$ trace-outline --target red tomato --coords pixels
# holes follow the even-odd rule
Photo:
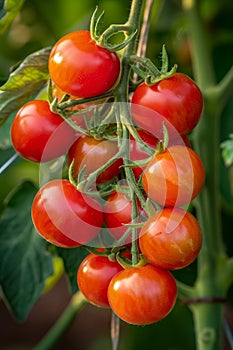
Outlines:
[[[160,205],[169,207],[185,205],[195,198],[199,193],[204,185],[205,173],[203,164],[200,158],[191,148],[179,145],[168,148],[153,158],[148,165],[142,177],[142,184],[149,197]]]
[[[94,199],[80,192],[67,180],[52,180],[44,185],[37,193],[32,204],[32,219],[36,229],[43,238],[55,245],[68,248],[78,246],[81,244],[85,244],[95,238],[99,232],[103,223],[103,215],[101,205]]]
[[[130,160],[135,161],[139,160],[143,160],[149,157],[149,154],[142,150],[140,146],[140,143],[138,142],[130,135]],[[158,143],[158,139],[151,134],[143,130],[137,130],[138,133],[143,142],[147,144],[150,148],[155,149]],[[137,166],[139,167],[134,167],[133,170],[135,177],[138,181],[143,171],[144,167]]]
[[[48,101],[38,100],[34,100],[25,104],[17,113],[13,121],[11,128],[11,137],[12,143],[15,149],[22,157],[35,162],[46,162],[54,159],[66,153],[69,149],[75,138],[75,132],[59,115],[51,112]]]
[[[167,271],[148,264],[141,267],[133,267],[129,269],[121,271],[114,276],[109,285],[108,292],[108,298],[110,306],[117,316],[126,322],[136,325],[147,325],[159,321],[168,315],[174,306],[177,295],[177,288],[175,280],[171,274]]]
[[[49,72],[52,79],[59,88],[70,95],[78,96],[81,98],[86,98],[103,94],[112,88],[118,78],[120,71],[120,60],[115,52],[111,52],[106,49],[99,46],[91,39],[90,32],[85,30],[81,30],[72,32],[62,37],[53,47],[49,59]]]
[[[90,136],[82,135],[76,140],[70,149],[68,153],[68,164],[70,165],[74,159],[73,168],[73,174],[74,178],[77,178],[79,173],[85,164],[85,172],[86,176],[98,169],[114,156],[118,150],[117,142],[103,139],[102,140],[98,140]],[[98,184],[107,182],[111,180],[121,172],[122,159],[119,158],[115,161],[107,168],[97,177],[96,182]]]
[[[200,225],[193,215],[179,208],[165,208],[150,217],[144,225],[140,233],[139,244],[141,251],[147,260],[152,264],[159,267],[170,270],[179,269],[187,266],[193,262],[197,256],[201,248],[202,240],[202,235]]]
[[[131,220],[132,210],[132,202],[128,197],[126,193],[119,191],[115,191],[110,195],[105,203],[104,210],[104,218],[106,227],[114,238],[118,241],[126,231],[128,227],[123,224],[131,223],[132,219]],[[140,205],[139,201],[137,201],[138,207],[138,217],[143,214],[143,210]],[[129,235],[124,242],[126,244],[132,241],[132,235]]]
[[[154,129],[154,127],[158,128],[158,123],[162,122],[155,120],[159,114],[170,122],[180,134],[187,134],[196,126],[201,116],[203,105],[203,98],[200,90],[193,80],[184,74],[180,73],[175,73],[172,77],[164,79],[153,85],[147,85],[143,83],[138,86],[135,91],[132,98],[132,104],[143,106],[158,113],[156,114],[144,112],[141,110],[142,113],[138,113],[136,109],[133,112],[133,116],[136,122],[140,127],[145,128],[149,131]]]
[[[97,306],[104,307],[109,307],[109,304],[107,296],[107,292],[109,284],[114,275],[123,269],[117,261],[111,262],[108,257],[95,255],[96,254],[90,254],[83,260],[78,269],[77,276],[77,280],[78,286],[80,290],[88,300],[91,303]]]

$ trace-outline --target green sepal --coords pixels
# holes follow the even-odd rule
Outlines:
[[[165,47],[163,44],[162,51],[162,56],[161,60],[162,64],[160,69],[148,58],[146,57],[144,58],[134,55],[130,57],[132,63],[131,66],[133,70],[138,76],[142,78],[147,85],[153,85],[164,79],[170,78],[171,77],[175,74],[177,69],[177,65],[175,64],[169,71],[169,64],[168,55]]]
[[[101,27],[104,14],[103,10],[99,15],[98,12],[98,6],[97,6],[91,18],[90,27],[91,38],[97,43],[97,45],[107,49],[107,50],[115,52],[124,49],[135,36],[137,34],[137,30],[132,31],[130,27],[127,23],[125,24],[114,24],[109,26],[105,31],[101,33]],[[125,37],[123,41],[117,44],[112,44],[110,43],[110,39],[114,36],[120,34],[118,33],[123,33]]]

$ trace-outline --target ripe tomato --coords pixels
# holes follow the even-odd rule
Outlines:
[[[117,142],[103,139],[102,140],[98,140],[91,136],[81,135],[73,144],[68,153],[68,164],[70,165],[74,159],[73,168],[73,174],[74,178],[77,178],[79,173],[85,164],[85,172],[86,176],[98,169],[114,156],[118,150]],[[124,164],[120,158],[115,161],[107,168],[97,177],[96,182],[98,184],[107,182],[111,180],[120,173],[121,169],[121,165]]]
[[[48,101],[38,100],[33,100],[22,106],[22,108],[17,113],[13,121],[11,128],[11,137],[12,143],[15,149],[22,157],[35,162],[46,162],[54,159],[62,155],[68,151],[75,138],[75,132],[59,115],[51,112]]]
[[[193,80],[184,74],[180,73],[175,73],[172,77],[164,79],[153,85],[147,85],[143,83],[138,86],[135,91],[132,98],[132,104],[143,106],[156,112],[168,120],[180,134],[187,134],[196,126],[201,116],[203,105],[203,98],[200,90]],[[149,131],[156,123],[157,114],[149,114],[145,112],[141,114],[137,112],[133,114],[136,123],[144,129],[145,125],[149,127]]]
[[[67,180],[52,180],[44,185],[37,193],[32,204],[32,219],[36,229],[43,238],[55,245],[62,247],[73,247],[85,244],[93,239],[99,232],[103,223],[103,215],[101,206],[96,200],[80,192]]]
[[[102,94],[108,91],[115,83],[118,78],[120,71],[120,60],[115,52],[111,52],[106,49],[99,46],[91,39],[90,32],[85,30],[80,30],[78,31],[72,32],[62,37],[53,47],[49,59],[49,72],[52,79],[59,88],[70,95],[78,96],[81,98],[86,98]]]
[[[149,163],[142,177],[142,184],[149,197],[160,205],[169,207],[180,206],[187,204],[198,195],[204,185],[205,173],[203,164],[200,158],[191,148],[185,146],[177,145],[168,148],[163,152],[154,157]]]
[[[109,284],[108,295],[109,304],[117,316],[126,322],[136,325],[147,325],[158,321],[167,316],[174,306],[177,295],[177,288],[175,280],[171,274],[167,271],[148,264],[141,267],[134,267],[121,271],[114,276]]]
[[[142,228],[140,233],[139,244],[141,251],[147,260],[152,264],[159,267],[170,270],[179,269],[187,266],[193,262],[197,256],[201,248],[202,240],[202,235],[199,223],[193,215],[179,208],[164,208],[149,218]]]
[[[149,154],[142,150],[139,143],[130,135],[130,160],[132,161],[143,160],[149,157]],[[142,130],[137,130],[138,133],[143,142],[153,149],[155,149],[158,143],[158,139],[151,134],[141,129]],[[144,167],[137,166],[133,168],[133,171],[136,179],[138,180],[140,177],[143,171]]]
[[[97,306],[104,307],[109,307],[109,304],[107,296],[107,292],[109,284],[114,275],[123,269],[117,261],[111,262],[108,257],[95,255],[96,254],[90,254],[83,260],[78,269],[77,276],[77,280],[78,286],[80,290],[88,300],[91,303]]]
[[[132,203],[126,192],[124,192],[119,190],[114,192],[110,195],[105,203],[104,208],[104,218],[106,227],[114,238],[118,241],[126,231],[128,227],[123,224],[131,223],[132,219],[131,220],[132,210]],[[140,205],[139,201],[137,201],[138,207],[138,217],[143,214],[143,210]],[[131,235],[129,235],[124,242],[126,244],[132,241]]]

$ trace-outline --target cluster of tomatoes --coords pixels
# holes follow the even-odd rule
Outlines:
[[[13,146],[22,157],[35,162],[47,162],[65,154],[68,166],[71,170],[66,177],[49,181],[40,188],[34,199],[32,206],[32,217],[34,225],[41,236],[54,245],[67,248],[83,245],[93,250],[82,262],[77,273],[77,282],[80,290],[91,303],[103,307],[109,307],[123,320],[132,324],[145,325],[162,319],[171,311],[176,301],[177,293],[176,282],[170,270],[180,269],[192,263],[200,251],[202,240],[201,229],[195,217],[183,208],[198,195],[204,184],[205,174],[202,162],[189,143],[187,135],[197,124],[202,112],[203,102],[201,92],[193,81],[184,74],[178,73],[153,84],[141,83],[132,94],[131,109],[133,124],[126,145],[126,153],[119,153],[120,140],[122,136],[118,134],[119,121],[114,120],[105,126],[104,132],[95,137],[96,124],[91,123],[91,119],[96,117],[96,112],[89,111],[89,107],[96,107],[97,111],[107,92],[113,91],[112,98],[120,80],[121,72],[121,63],[117,54],[97,45],[88,31],[81,30],[66,35],[59,40],[52,49],[49,59],[49,74],[54,85],[53,96],[57,104],[57,110],[52,110],[49,101],[33,100],[25,104],[16,115],[11,128],[11,135]],[[61,106],[67,105],[65,122],[62,108],[59,110],[59,101]],[[160,142],[166,129],[168,136],[167,142]],[[91,183],[89,189],[79,185],[86,181]],[[87,99],[86,103],[76,104],[71,101]],[[94,173],[94,185],[89,181]],[[89,131],[87,125],[95,125]]]

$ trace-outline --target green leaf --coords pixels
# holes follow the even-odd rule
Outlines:
[[[38,234],[35,230],[31,218],[31,205],[37,189],[29,182],[24,182],[17,188],[7,201],[0,215],[0,284],[7,304],[13,315],[20,321],[24,321],[32,307],[40,295],[44,288],[44,283],[47,277],[53,273],[52,257],[46,249],[47,243]]]
[[[4,33],[9,27],[13,21],[17,14],[20,10],[24,2],[24,0],[6,0],[0,2],[0,35]]]
[[[27,100],[32,99],[33,95],[37,94],[42,88],[47,81],[49,77],[48,68],[48,59],[50,52],[50,48],[46,48],[32,54],[25,58],[25,59],[16,70],[11,73],[8,80],[0,89],[0,126],[9,116],[9,115],[19,109]]]
[[[223,158],[226,166],[231,166],[233,163],[233,134],[230,134],[229,139],[221,143],[222,153]]]
[[[80,247],[74,248],[57,248],[57,252],[59,256],[63,259],[65,271],[69,281],[70,285],[71,292],[74,294],[78,289],[77,282],[77,271],[80,264],[85,257],[89,254],[86,249],[81,246]]]

